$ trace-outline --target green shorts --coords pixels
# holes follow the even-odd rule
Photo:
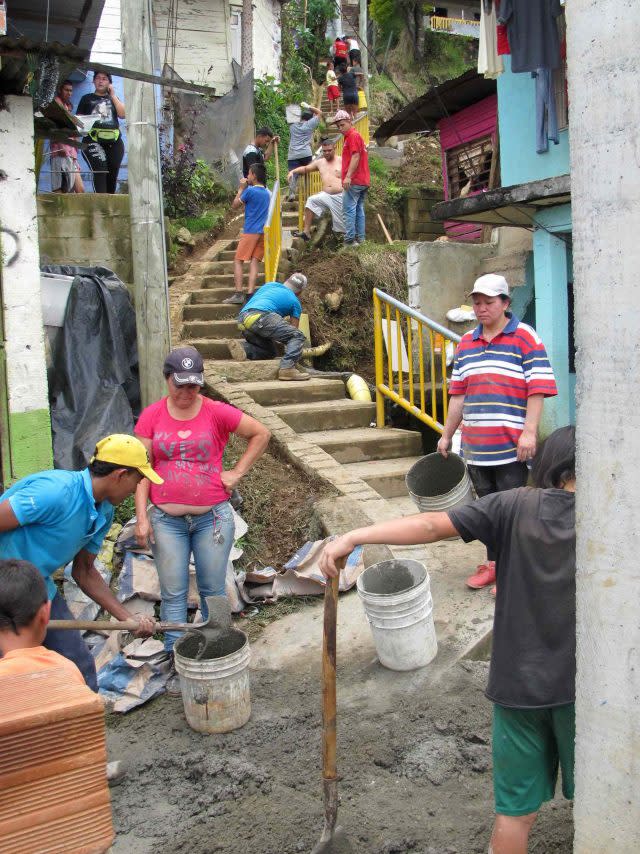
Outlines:
[[[542,803],[554,797],[559,765],[562,770],[562,790],[566,799],[573,799],[574,779],[575,707],[573,703],[550,708],[538,709],[513,709],[494,704],[493,723],[493,771],[495,806],[496,813],[508,816],[522,816],[537,811]]]

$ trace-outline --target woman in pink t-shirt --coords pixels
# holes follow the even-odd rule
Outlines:
[[[137,540],[141,546],[151,545],[159,575],[162,595],[161,616],[163,621],[186,622],[190,556],[193,552],[203,619],[208,619],[205,596],[224,595],[227,562],[234,538],[234,521],[229,499],[231,492],[267,447],[271,434],[261,423],[232,406],[203,397],[200,392],[204,383],[202,358],[194,347],[181,347],[171,351],[165,361],[163,371],[167,382],[168,396],[143,409],[134,431],[147,448],[155,469],[165,481],[161,485],[141,484],[136,492]],[[231,432],[247,440],[247,448],[232,470],[223,471],[221,458]],[[166,632],[165,647],[171,651],[179,633]]]

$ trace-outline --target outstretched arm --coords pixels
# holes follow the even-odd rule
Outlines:
[[[434,542],[451,537],[457,536],[458,532],[445,512],[418,514],[354,530],[328,543],[323,550],[320,560],[320,569],[327,578],[337,575],[339,571],[337,562],[340,558],[347,557],[356,546],[368,544],[409,545]]]

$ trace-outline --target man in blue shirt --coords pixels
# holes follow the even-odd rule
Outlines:
[[[230,351],[234,358],[255,360],[276,358],[277,354],[276,342],[283,344],[285,348],[278,372],[278,379],[285,381],[304,381],[310,378],[309,374],[300,371],[295,367],[301,357],[306,340],[305,335],[298,329],[302,307],[298,296],[307,285],[307,277],[301,273],[295,273],[283,283],[275,282],[267,283],[247,302],[238,316],[238,322],[245,340],[244,344],[237,341],[230,341]],[[285,316],[289,318],[289,322],[284,321]]]
[[[268,218],[271,199],[271,194],[266,187],[266,170],[263,164],[254,163],[249,169],[248,178],[241,179],[238,191],[232,203],[232,209],[244,205],[245,212],[243,232],[239,240],[234,259],[234,295],[222,301],[225,303],[242,305],[246,299],[243,293],[243,263],[249,261],[248,299],[254,293],[257,281],[259,262],[264,258],[264,227]]]
[[[0,503],[0,558],[13,558],[29,561],[37,567],[45,579],[51,606],[51,619],[74,619],[51,576],[58,569],[73,560],[72,577],[84,593],[119,620],[129,620],[134,616],[139,625],[138,637],[153,634],[155,622],[144,615],[133,615],[120,603],[94,566],[94,560],[112,523],[115,506],[134,493],[139,482],[146,477],[156,484],[163,481],[152,469],[144,445],[135,437],[115,433],[100,441],[87,469],[80,471],[51,470],[29,475],[16,483],[2,495]],[[77,665],[89,686],[97,692],[96,670],[92,656],[78,631],[48,630],[43,645],[65,656]]]

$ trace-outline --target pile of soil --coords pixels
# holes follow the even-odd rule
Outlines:
[[[117,837],[112,854],[246,854],[293,854],[310,851],[320,835],[322,824],[319,661],[301,655],[292,667],[251,672],[252,718],[242,729],[223,735],[202,735],[190,730],[184,717],[181,700],[164,697],[124,717],[108,718],[109,757],[127,759],[128,775],[111,793]],[[490,734],[491,704],[482,697],[488,666],[483,662],[463,662],[449,672],[446,683],[415,686],[416,675],[387,672],[380,677],[380,664],[354,662],[344,655],[338,671],[338,770],[341,775],[339,817],[355,851],[361,854],[469,854],[487,851],[493,816]],[[559,798],[544,807],[532,833],[530,851],[559,854],[572,850],[571,806]],[[347,684],[361,686],[361,700],[340,703]],[[367,690],[375,678],[378,690]]]
[[[401,167],[393,173],[394,183],[411,188],[420,186],[424,186],[434,189],[441,189],[443,185],[441,152],[438,134],[427,136],[418,136],[405,140],[403,150],[403,162]]]
[[[321,370],[354,372],[365,377],[371,383],[374,379],[374,355],[372,290],[376,287],[405,302],[407,295],[406,258],[404,247],[390,247],[368,244],[356,250],[346,249],[328,254],[326,250],[319,249],[304,253],[296,262],[296,267],[307,275],[309,283],[302,296],[303,308],[309,314],[312,340],[314,345],[332,341],[333,345],[326,355],[314,361],[314,366]],[[325,300],[328,294],[333,294],[342,291],[342,301],[337,311],[330,308]]]

